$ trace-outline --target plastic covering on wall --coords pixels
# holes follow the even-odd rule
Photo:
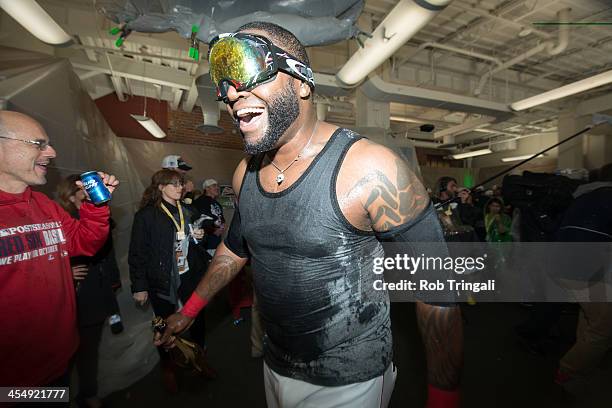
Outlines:
[[[274,23],[283,27],[294,33],[305,46],[328,44],[354,37],[360,32],[354,25],[364,6],[364,0],[230,0],[96,0],[95,4],[98,11],[117,24],[123,26],[123,36],[131,31],[155,33],[173,31],[187,39],[194,37],[205,43],[217,34],[237,30],[240,26],[252,21],[262,21]],[[118,29],[113,34],[120,34]]]
[[[398,139],[387,129],[379,127],[353,127],[353,130],[375,142],[385,146],[391,149],[401,157],[402,157],[408,166],[418,177],[422,177],[420,168],[417,157],[415,147],[410,143],[406,143],[403,139]]]
[[[239,162],[246,154],[240,150],[219,149],[210,147],[171,143],[161,143],[153,140],[149,141],[138,139],[129,139],[125,138],[121,140],[137,172],[141,177],[142,183],[148,185],[154,172],[160,169],[162,159],[167,155],[180,155],[183,160],[194,168],[187,173],[187,178],[193,181],[196,189],[202,190],[202,182],[207,179],[212,178],[223,184],[231,184],[234,172]]]
[[[68,61],[25,51],[0,47],[0,98],[8,100],[7,109],[24,113],[39,121],[45,129],[57,153],[48,174],[48,184],[38,189],[53,198],[58,180],[70,174],[94,170],[101,170],[116,175],[121,183],[114,195],[111,203],[112,215],[117,225],[113,233],[116,254],[121,273],[123,287],[118,294],[118,298],[125,329],[120,335],[112,335],[108,326],[104,329],[100,353],[99,380],[99,395],[103,396],[113,391],[127,387],[147,374],[155,365],[159,358],[151,340],[152,336],[151,326],[152,310],[136,308],[131,295],[127,264],[127,258],[132,218],[144,187],[121,140],[114,135],[89,95],[81,88],[81,84]]]

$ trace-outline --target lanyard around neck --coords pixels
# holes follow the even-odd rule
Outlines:
[[[180,201],[177,201],[177,206],[179,214],[180,222],[180,227],[175,218],[163,203],[161,203],[161,207],[164,212],[168,215],[174,224],[178,232],[184,232],[185,225],[184,218]]]

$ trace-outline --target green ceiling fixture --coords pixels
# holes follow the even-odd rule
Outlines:
[[[198,60],[199,58],[199,42],[196,37],[199,30],[199,26],[195,25],[192,25],[191,35],[190,42],[191,40],[191,45],[188,53],[189,57],[195,59],[193,60]]]

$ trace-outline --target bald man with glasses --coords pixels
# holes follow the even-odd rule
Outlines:
[[[80,209],[80,220],[75,220],[57,204],[41,193],[32,191],[31,187],[45,185],[48,166],[56,154],[43,127],[29,116],[16,112],[0,111],[0,308],[2,312],[0,344],[0,386],[67,386],[69,363],[77,347],[75,292],[69,257],[78,255],[93,256],[106,241],[109,230],[109,209],[107,204],[96,206],[86,201]],[[119,183],[114,176],[99,173],[111,194]]]

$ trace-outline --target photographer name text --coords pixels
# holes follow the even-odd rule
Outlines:
[[[474,293],[483,292],[491,292],[495,291],[495,279],[490,279],[485,282],[471,282],[463,280],[456,280],[452,279],[431,281],[423,279],[417,281],[401,280],[398,282],[386,282],[382,279],[373,281],[373,288],[378,291],[465,291],[469,291]]]

